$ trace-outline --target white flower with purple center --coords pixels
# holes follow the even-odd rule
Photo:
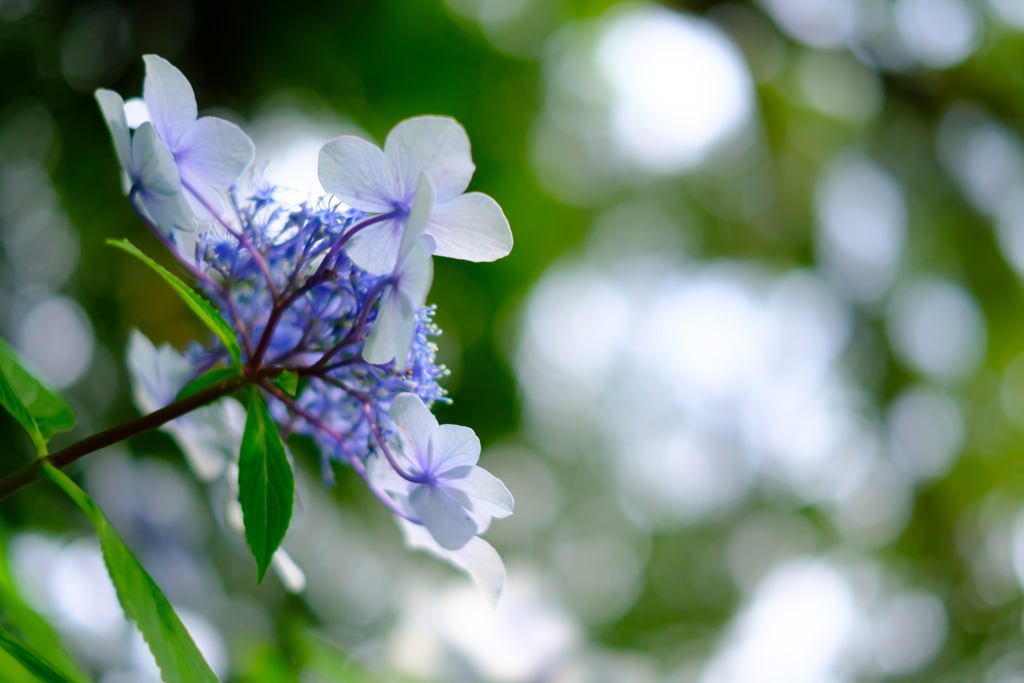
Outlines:
[[[319,157],[319,178],[323,187],[347,205],[375,216],[354,234],[346,249],[353,262],[373,274],[382,275],[390,272],[397,262],[405,226],[411,212],[422,172],[429,177],[435,189],[435,203],[424,228],[425,234],[434,238],[436,255],[472,261],[493,261],[510,253],[513,242],[509,224],[500,207],[490,196],[478,192],[465,193],[475,169],[471,156],[468,136],[460,124],[449,117],[423,116],[405,120],[396,125],[388,135],[383,149],[357,136],[343,136],[324,144]]]
[[[414,394],[402,393],[394,398],[389,413],[399,448],[392,452],[384,450],[389,463],[377,458],[371,461],[371,476],[379,486],[393,495],[399,507],[426,529],[441,548],[452,551],[462,548],[476,536],[486,530],[492,517],[503,518],[513,513],[513,497],[501,481],[477,465],[482,446],[472,429],[455,425],[440,425],[420,398]]]

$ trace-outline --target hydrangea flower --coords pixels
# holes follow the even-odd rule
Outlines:
[[[423,307],[432,282],[433,274],[432,254],[435,244],[432,237],[421,234],[433,205],[434,193],[431,181],[425,173],[421,173],[419,187],[402,235],[396,264],[390,277],[392,282],[382,294],[379,312],[361,353],[368,363],[379,364],[396,359],[400,365],[404,365],[412,345],[415,329],[415,312]]]
[[[122,183],[126,193],[132,193],[132,199],[139,202],[151,221],[168,237],[175,228],[188,231],[195,229],[195,221],[192,210],[183,195],[178,169],[169,148],[158,138],[156,128],[150,123],[142,123],[132,136],[129,129],[121,96],[110,90],[98,89],[95,95],[110,131],[122,173]]]
[[[229,353],[221,337],[211,335],[207,345],[194,344],[183,356],[166,345],[158,349],[139,333],[133,333],[128,356],[137,406],[147,412],[172,403],[185,382],[240,357],[246,381],[269,398],[269,410],[282,435],[305,434],[318,444],[324,480],[333,481],[333,464],[349,465],[403,524],[408,544],[425,549],[469,572],[494,600],[504,584],[504,568],[495,550],[479,537],[493,518],[512,514],[512,497],[502,483],[477,465],[481,444],[470,428],[437,424],[428,406],[448,399],[439,381],[448,371],[436,362],[434,307],[423,307],[432,282],[434,253],[472,260],[491,260],[507,254],[513,244],[508,224],[498,205],[486,195],[464,192],[474,171],[465,130],[450,118],[423,117],[402,122],[389,134],[384,151],[358,138],[337,138],[321,151],[320,177],[345,204],[328,196],[293,204],[255,173],[246,197],[233,185],[252,159],[252,142],[233,124],[209,118],[197,119],[194,92],[181,72],[159,57],[146,56],[145,102],[151,121],[142,123],[132,139],[120,95],[109,91],[96,92],[138,209],[171,249],[181,253],[185,240],[165,233],[195,219],[185,196],[212,215],[219,213],[214,200],[226,185],[233,211],[224,231],[195,232],[180,261],[196,277],[199,289],[234,330],[240,351]],[[228,397],[164,425],[203,481],[228,483],[226,520],[230,529],[243,530],[237,502],[238,453],[245,419],[243,406]],[[286,582],[297,573],[285,554],[273,559]],[[394,455],[383,433],[396,437]]]
[[[185,193],[199,216],[208,216],[207,207],[221,205],[217,188],[225,188],[235,184],[253,161],[255,153],[254,143],[237,125],[217,117],[207,116],[199,118],[195,94],[187,78],[175,67],[158,55],[144,55],[146,71],[143,87],[143,96],[152,124],[171,153],[177,166]]]
[[[488,527],[492,517],[500,518],[512,514],[513,498],[501,481],[477,465],[481,450],[480,442],[471,428],[454,425],[440,425],[419,397],[409,393],[402,393],[393,400],[389,413],[399,449],[393,453],[382,447],[388,462],[375,461],[372,472],[377,483],[395,496],[398,505],[427,530],[441,548],[451,551],[460,549]]]
[[[435,255],[473,261],[493,261],[510,253],[513,242],[509,224],[497,202],[487,195],[475,192],[465,193],[475,169],[466,132],[453,118],[423,115],[400,122],[387,136],[383,150],[358,136],[343,136],[324,144],[319,156],[319,178],[323,188],[348,205],[366,213],[378,215],[353,235],[347,251],[354,263],[374,274],[381,275],[390,272],[396,263],[405,224],[410,214],[421,172],[428,175],[435,189],[435,204],[423,231],[435,239]]]

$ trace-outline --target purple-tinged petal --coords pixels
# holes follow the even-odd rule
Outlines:
[[[422,116],[402,121],[392,129],[384,143],[384,153],[393,168],[402,198],[413,199],[421,171],[429,174],[437,191],[437,202],[448,202],[463,194],[476,168],[469,150],[469,136],[457,120],[448,117]]]
[[[421,236],[397,268],[398,289],[404,302],[409,309],[409,316],[414,315],[415,311],[423,307],[432,284],[433,274],[433,266],[432,253],[434,246],[434,240],[429,236]]]
[[[382,364],[395,359],[400,367],[405,367],[414,338],[416,326],[415,312],[423,306],[433,278],[433,263],[431,255],[433,239],[423,235],[396,269],[396,275],[399,279],[397,286],[389,286],[382,297],[378,315],[366,340],[362,354],[364,359],[373,364]]]
[[[217,224],[227,213],[228,205],[222,191],[212,185],[201,180],[191,173],[188,168],[179,166],[179,169],[183,192],[198,221],[210,224]]]
[[[388,288],[382,297],[378,314],[364,344],[362,355],[366,362],[377,365],[386,363],[401,356],[402,345],[408,337],[411,342],[411,335],[407,330],[411,328],[414,333],[415,322],[408,306],[403,305],[402,298],[393,286]],[[404,355],[399,362],[404,366]],[[405,354],[409,353],[406,347]]]
[[[323,188],[351,207],[369,213],[386,213],[399,205],[401,197],[397,196],[391,171],[383,152],[370,142],[355,136],[342,136],[326,143],[319,152],[318,175]]]
[[[513,497],[502,481],[482,468],[474,466],[462,466],[450,469],[439,476],[438,485],[445,489],[455,500],[474,513],[499,518],[505,517],[512,514],[514,503]]]
[[[180,191],[180,179],[178,170],[171,153],[165,144],[159,140],[153,124],[143,123],[137,130],[132,139],[132,159],[130,176],[149,193],[172,194]]]
[[[435,191],[432,182],[427,174],[421,172],[414,201],[410,209],[401,240],[397,257],[397,262],[401,262],[410,252],[421,236],[433,210],[434,204]]]
[[[370,225],[356,233],[348,242],[345,248],[350,259],[358,266],[375,275],[391,274],[394,270],[406,220],[402,219],[389,219]]]
[[[216,117],[202,117],[188,128],[181,138],[175,156],[182,173],[196,178],[202,182],[221,187],[231,186],[238,180],[252,162],[255,152],[253,141],[235,124]]]
[[[506,571],[499,555],[490,544],[478,537],[473,538],[461,548],[455,551],[447,550],[438,545],[425,528],[402,519],[397,519],[407,545],[412,548],[426,551],[466,572],[486,596],[493,607],[497,607],[497,602],[504,588],[506,580]]]
[[[172,194],[152,193],[144,190],[140,196],[143,206],[153,221],[166,235],[170,235],[174,229],[185,231],[194,231],[197,227],[192,208],[181,191]]]
[[[410,200],[416,190],[421,172],[426,172],[435,184],[437,202],[447,202],[462,194],[467,188],[475,170],[471,155],[469,138],[462,126],[451,117],[421,116],[402,121],[393,128],[385,140],[384,153],[392,165],[402,198]]]
[[[421,472],[426,462],[427,445],[431,434],[439,427],[438,422],[419,396],[411,393],[401,393],[394,398],[389,411],[389,417],[396,429],[396,435],[400,442],[406,456],[416,464],[417,469]]]
[[[178,392],[187,383],[194,371],[191,365],[183,355],[168,344],[163,344],[158,348],[139,330],[133,328],[130,332],[125,359],[131,382],[133,400],[137,408],[143,413],[150,413],[171,403]]]
[[[509,223],[498,203],[487,195],[480,193],[467,193],[447,203],[436,205],[431,219],[426,228],[426,233],[434,237],[437,244],[435,255],[477,262],[492,261],[508,255],[512,249],[513,241]]]
[[[432,472],[440,475],[451,468],[474,465],[478,462],[482,445],[472,429],[462,426],[446,424],[438,427],[430,436],[428,446],[428,464]]]
[[[458,550],[477,534],[477,524],[467,510],[439,487],[427,484],[420,484],[409,494],[409,504],[416,516],[427,529],[440,546],[448,550]]]
[[[415,484],[400,476],[394,469],[385,457],[376,453],[367,458],[366,464],[367,474],[371,482],[385,491],[408,496]],[[392,453],[403,467],[411,464],[401,451]]]
[[[95,96],[110,132],[118,159],[123,173],[127,174],[131,165],[131,139],[124,107],[124,101],[118,93],[105,89],[99,89],[95,91]]]
[[[171,150],[176,152],[182,138],[197,118],[197,107],[194,92],[187,78],[175,67],[166,60],[156,55],[143,55],[146,73],[143,86],[144,99],[153,123],[160,135]]]

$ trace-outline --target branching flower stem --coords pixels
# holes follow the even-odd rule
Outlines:
[[[258,265],[267,281],[269,290],[274,301],[279,300],[279,294],[270,272],[269,265],[264,256],[248,238],[243,232],[236,232],[228,221],[219,215],[218,211],[193,187],[182,179],[182,186],[204,206],[213,218],[223,226],[247,250]]]
[[[347,346],[359,341],[372,305],[382,293],[387,286],[394,284],[394,277],[380,280],[369,293],[357,321],[343,339],[327,351],[311,368],[315,371],[322,370],[327,363],[339,352]]]
[[[356,234],[368,227],[376,223],[392,219],[398,215],[398,211],[393,211],[384,214],[380,214],[366,219],[349,229],[331,248],[328,253],[321,262],[315,274],[311,279],[319,280],[330,266],[330,264],[337,256],[348,241]]]

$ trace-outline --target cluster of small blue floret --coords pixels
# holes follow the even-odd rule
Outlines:
[[[449,400],[438,382],[449,370],[436,362],[437,346],[429,339],[442,333],[433,322],[434,305],[417,311],[415,337],[407,362],[372,365],[364,361],[359,353],[376,317],[382,278],[353,265],[343,248],[326,265],[322,262],[347,229],[363,218],[363,213],[325,198],[295,205],[282,201],[273,187],[254,179],[255,191],[245,202],[232,195],[233,208],[242,232],[265,260],[280,298],[299,293],[278,322],[261,364],[265,366],[310,367],[338,344],[343,345],[319,371],[320,376],[302,376],[295,404],[332,429],[333,435],[307,420],[293,419],[282,402],[271,403],[275,419],[286,431],[309,435],[320,447],[324,477],[331,478],[330,460],[365,459],[373,449],[373,438],[364,405],[372,405],[374,415],[386,415],[396,394],[412,392],[428,403]],[[262,269],[256,258],[234,235],[208,231],[197,238],[196,261],[210,278],[199,286],[238,332],[244,364],[263,335],[274,300]],[[214,336],[209,347],[194,346],[189,354],[198,375],[220,363],[230,363],[226,350]]]

